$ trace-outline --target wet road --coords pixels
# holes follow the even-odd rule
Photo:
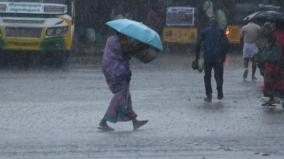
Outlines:
[[[137,131],[132,131],[131,123],[120,123],[112,126],[117,130],[108,134],[97,131],[97,124],[104,113],[112,95],[107,88],[99,63],[93,61],[85,62],[73,60],[68,67],[62,69],[32,68],[17,69],[13,68],[1,68],[0,73],[0,159],[58,159],[117,158],[131,158],[202,159],[218,159],[222,158],[239,159],[269,158],[282,159],[284,155],[284,112],[279,105],[274,109],[265,109],[260,106],[261,90],[261,78],[256,82],[243,82],[241,78],[242,69],[240,56],[231,56],[225,68],[225,77],[224,90],[225,98],[222,102],[214,98],[212,104],[203,103],[204,92],[203,75],[190,69],[190,57],[183,55],[171,55],[167,54],[161,56],[151,64],[145,65],[135,60],[131,62],[133,73],[131,88],[134,108],[140,119],[150,119],[149,124]]]

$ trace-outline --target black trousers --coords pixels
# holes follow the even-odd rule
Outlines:
[[[211,77],[212,71],[213,69],[214,71],[214,75],[216,82],[218,94],[221,93],[223,93],[223,80],[224,66],[223,62],[205,62],[204,65],[204,73],[205,71],[204,79],[206,94],[206,96],[211,97],[212,97]]]

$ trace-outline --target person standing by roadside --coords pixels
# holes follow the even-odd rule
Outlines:
[[[219,27],[225,31],[226,31],[227,26],[228,24],[227,19],[226,10],[222,1],[221,2],[220,0],[216,2],[216,17],[218,25],[218,27]]]
[[[157,10],[158,12],[158,6],[156,4],[152,4],[154,5],[150,6],[147,16],[145,23],[145,25],[149,26],[151,28],[156,31],[160,33],[160,28],[159,30],[161,23],[160,24],[161,20],[159,16]]]
[[[209,19],[214,16],[214,2],[213,4],[212,0],[203,0],[199,3],[198,8],[199,11],[200,9],[200,12],[197,12],[197,20],[196,18],[197,22],[198,30],[201,30],[207,27],[208,27],[209,23]]]
[[[205,0],[203,4],[203,9],[205,13],[208,18],[208,20],[212,17],[214,16],[214,5],[212,1],[213,0]]]
[[[137,115],[132,108],[132,104],[131,95],[129,90],[131,77],[131,72],[129,64],[130,56],[131,54],[144,49],[147,46],[143,45],[138,45],[135,47],[130,46],[127,37],[119,33],[116,33],[108,38],[104,52],[102,66],[103,64],[103,72],[110,90],[113,93],[113,97],[104,116],[100,122],[98,128],[104,131],[113,131],[114,129],[109,126],[107,122],[115,123],[119,121],[132,121],[134,130],[146,124],[149,120],[137,120]]]
[[[196,57],[195,61],[197,64],[200,57],[200,51],[202,46],[204,50],[203,59],[204,57],[204,71],[205,73],[204,78],[204,82],[205,86],[206,96],[204,100],[207,102],[211,102],[212,100],[212,93],[211,80],[212,68],[214,71],[214,76],[216,81],[217,87],[218,96],[216,97],[220,100],[223,99],[224,95],[223,94],[223,80],[224,64],[225,58],[229,48],[229,43],[223,29],[217,27],[217,21],[215,17],[211,17],[209,21],[210,25],[210,26],[202,30],[199,35],[196,46]]]
[[[252,80],[256,80],[255,74],[256,70],[256,64],[254,58],[254,57],[258,52],[258,48],[256,44],[256,42],[258,38],[260,30],[261,27],[252,21],[250,21],[250,22],[242,27],[240,34],[241,42],[243,46],[243,50],[244,67],[245,69],[243,73],[243,80],[246,80],[248,75],[249,70],[248,68],[250,60],[252,64]]]

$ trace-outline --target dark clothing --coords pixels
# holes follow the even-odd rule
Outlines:
[[[208,63],[204,63],[204,73],[205,71],[204,79],[206,94],[207,98],[209,95],[211,98],[212,94],[211,79],[212,69],[214,69],[214,77],[216,81],[217,88],[218,94],[222,93],[223,89],[223,77],[224,67],[223,62],[212,62]]]
[[[228,40],[223,30],[219,28],[211,26],[201,31],[197,42],[196,51],[196,58],[198,59],[199,57],[201,48],[203,48],[204,52],[203,56],[204,60],[204,73],[205,71],[204,80],[205,87],[206,93],[206,95],[210,100],[212,97],[211,77],[212,69],[214,69],[214,76],[217,84],[218,98],[218,99],[222,99],[223,97],[223,78],[224,66],[223,64],[225,60],[226,53],[228,52],[229,44]]]
[[[223,30],[219,28],[215,27],[208,27],[206,28],[200,32],[200,34],[198,38],[196,49],[197,56],[199,57],[199,54],[201,47],[204,49],[204,53],[203,57],[205,62],[219,62],[224,61],[227,51],[228,53],[229,44],[228,40]]]

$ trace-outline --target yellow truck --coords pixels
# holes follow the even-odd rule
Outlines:
[[[59,63],[63,63],[69,55],[72,46],[74,27],[74,1],[70,0],[0,0],[0,48],[1,52],[7,51],[31,53],[41,53],[45,56],[51,57]]]

